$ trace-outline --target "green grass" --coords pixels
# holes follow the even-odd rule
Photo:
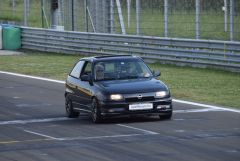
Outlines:
[[[31,54],[32,53],[28,53],[24,55],[6,56],[0,56],[0,70],[26,74],[29,75],[39,76],[49,78],[64,80],[76,61],[79,60],[80,56],[67,55],[59,54],[55,54],[49,53],[45,54],[41,53],[37,53]]]
[[[151,69],[160,70],[162,74],[160,80],[164,81],[170,88],[174,98],[211,104],[224,106],[231,107],[240,108],[240,73],[233,73],[219,70],[209,69],[203,69],[187,67],[180,67],[172,65],[163,65],[157,63],[153,64],[150,64]],[[77,60],[83,56],[77,55],[70,55],[47,53],[46,54],[40,53],[26,52],[28,53],[24,55],[12,56],[0,56],[0,70],[38,76],[61,80],[65,80],[67,75]]]

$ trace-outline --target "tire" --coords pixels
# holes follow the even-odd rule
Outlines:
[[[93,123],[101,123],[102,122],[102,118],[100,108],[99,108],[97,100],[94,98],[92,101],[92,113],[91,114]]]
[[[74,111],[73,106],[71,100],[70,100],[66,98],[65,102],[66,114],[68,118],[77,118],[79,116],[79,112]]]
[[[160,119],[163,120],[170,120],[172,117],[172,112],[166,115],[159,115]]]

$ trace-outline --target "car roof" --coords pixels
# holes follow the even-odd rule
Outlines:
[[[140,57],[129,55],[105,55],[101,56],[87,57],[80,59],[81,60],[87,60],[92,62],[97,61],[113,60],[124,59],[140,58]]]

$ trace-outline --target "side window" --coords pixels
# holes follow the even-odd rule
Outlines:
[[[75,66],[71,72],[70,75],[76,78],[79,78],[80,77],[80,73],[84,64],[84,61],[79,61]]]
[[[85,62],[84,67],[81,73],[81,75],[88,75],[92,73],[92,63],[90,62]]]
[[[115,64],[113,63],[105,63],[105,72],[110,73],[114,73],[115,71]]]

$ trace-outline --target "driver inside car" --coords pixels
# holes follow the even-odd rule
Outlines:
[[[100,64],[97,64],[95,67],[95,79],[98,80],[103,80],[104,78],[104,66]]]

